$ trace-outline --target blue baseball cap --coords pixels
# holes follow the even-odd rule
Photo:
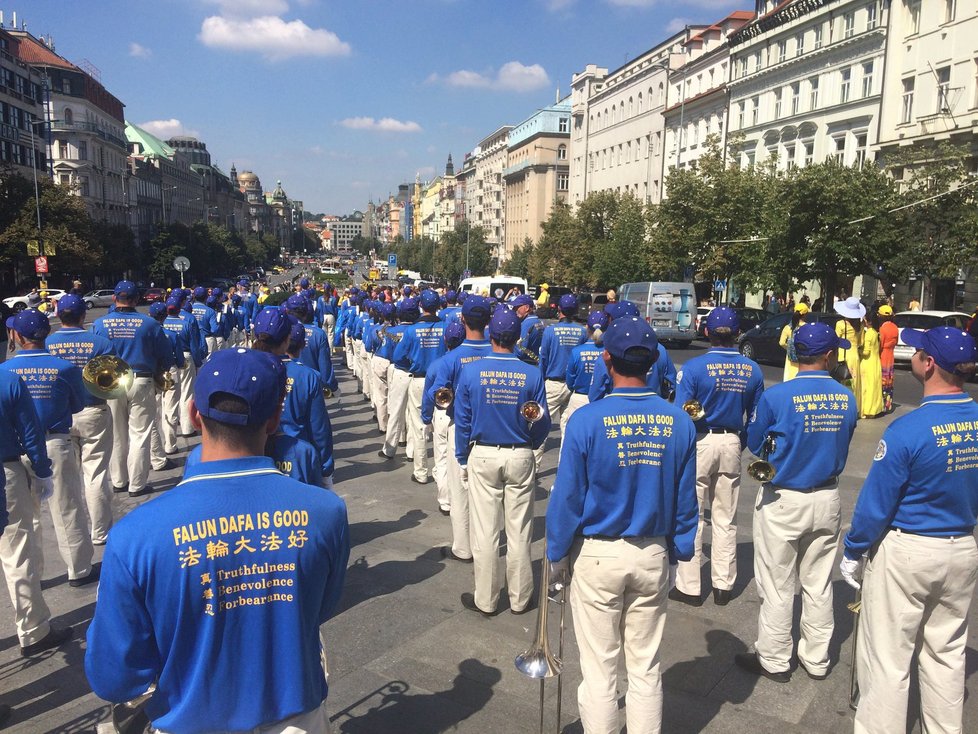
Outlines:
[[[444,340],[447,348],[452,349],[459,345],[465,340],[466,334],[465,327],[458,321],[453,320],[445,329],[444,334]]]
[[[470,294],[466,291],[462,291],[457,294],[457,300],[458,304],[463,304]]]
[[[282,342],[290,332],[290,322],[286,313],[277,307],[266,307],[259,312],[254,321],[254,331],[256,336],[263,334],[268,335],[270,339],[273,343],[278,344]]]
[[[148,310],[149,314],[152,318],[157,319],[166,313],[166,307],[164,303],[160,301],[156,301],[150,305]]]
[[[69,313],[77,315],[83,314],[87,310],[87,305],[81,297],[73,294],[65,294],[57,303],[57,314]]]
[[[509,302],[509,306],[514,310],[523,306],[529,306],[532,308],[534,304],[533,298],[526,294],[519,294]]]
[[[165,306],[168,311],[178,311],[181,307],[183,299],[178,295],[176,291],[165,301]]]
[[[289,343],[290,347],[296,347],[301,348],[305,346],[306,342],[306,330],[302,323],[294,316],[288,314],[287,318],[290,326],[289,337]]]
[[[299,284],[302,289],[306,289],[309,288],[310,284],[310,280],[308,278],[304,277],[300,279]]]
[[[420,296],[420,307],[426,311],[435,309],[440,305],[440,299],[436,291],[429,289],[425,289]]]
[[[202,367],[197,378],[194,394],[195,404],[201,415],[222,423],[237,425],[259,425],[272,417],[281,405],[285,390],[286,374],[283,362],[277,357],[269,353],[243,348],[221,350],[214,353]],[[246,414],[230,413],[219,410],[212,406],[212,401],[223,393],[242,399],[250,407]]]
[[[249,282],[245,280],[239,280],[237,283],[238,286],[246,288],[250,286]]]
[[[519,336],[521,329],[521,322],[519,318],[513,310],[509,308],[501,308],[494,313],[490,321],[489,328],[490,336],[497,340]]]
[[[5,323],[7,328],[15,331],[24,338],[36,341],[44,338],[51,332],[51,325],[46,315],[38,310],[32,308],[23,310],[19,313],[8,318]]]
[[[603,310],[589,314],[587,321],[587,327],[593,330],[598,329],[605,330],[609,323],[609,317]]]
[[[491,313],[489,301],[485,297],[474,295],[470,295],[464,299],[461,310],[462,316],[467,318],[486,319],[490,317]]]
[[[384,302],[380,304],[379,310],[381,314],[385,319],[391,317],[396,312],[396,308],[394,304],[389,302]]]
[[[445,295],[446,301],[450,304],[457,302],[459,294],[454,290],[448,290]]]
[[[611,304],[607,304],[604,310],[608,315],[611,321],[624,317],[636,317],[640,316],[640,312],[635,304],[629,301],[620,301]]]
[[[219,297],[223,295],[224,291],[220,287],[216,287],[211,290],[211,296],[214,297]]]
[[[117,283],[114,289],[115,296],[121,296],[125,298],[130,298],[137,295],[137,288],[134,282],[127,280],[122,280]]]
[[[566,294],[561,296],[558,302],[558,307],[561,312],[568,314],[576,312],[578,308],[578,301],[576,296],[572,294]]]
[[[193,290],[192,296],[196,299],[207,296],[207,289],[199,286]]]
[[[796,330],[794,336],[794,343],[797,354],[801,356],[814,356],[821,355],[838,348],[847,349],[852,346],[848,340],[838,337],[834,330],[826,323],[817,322],[803,325]]]
[[[976,344],[974,339],[966,332],[950,326],[940,326],[924,331],[908,328],[903,329],[901,336],[904,343],[914,348],[923,350],[932,357],[941,368],[948,372],[954,373],[959,364],[976,362]]]
[[[418,301],[414,298],[406,298],[397,303],[397,313],[405,315],[409,315],[413,313],[419,313]]]
[[[658,346],[658,339],[652,327],[644,320],[636,316],[618,318],[612,321],[604,333],[603,340],[604,347],[612,357],[634,364],[640,364],[648,362]]]
[[[286,299],[285,306],[288,311],[300,312],[304,314],[309,311],[309,300],[300,294],[295,294]]]
[[[402,295],[406,297],[410,296],[413,292],[413,288],[410,286],[405,286],[402,291]]]
[[[726,328],[733,332],[739,331],[740,326],[739,315],[732,308],[725,306],[715,307],[708,315],[706,322],[706,328],[711,331],[722,328]]]

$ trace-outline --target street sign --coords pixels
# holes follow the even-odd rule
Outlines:
[[[35,269],[37,274],[46,274],[49,272],[48,267],[48,260],[46,256],[39,256],[35,258]]]
[[[189,259],[183,256],[177,256],[173,262],[173,266],[175,270],[182,273],[188,271],[190,266],[190,262]]]
[[[718,292],[725,291],[727,286],[727,282],[726,279],[717,279],[714,283],[714,291]]]
[[[461,278],[464,280],[472,277],[472,273],[470,269],[466,269],[464,270],[463,270]]]
[[[397,256],[394,252],[388,255],[388,267],[389,271],[393,271],[396,272],[397,268]]]
[[[684,276],[683,274],[684,281],[692,281],[695,274],[695,269],[691,266],[686,266],[684,269]]]
[[[45,241],[43,243],[43,255],[49,257],[56,256],[56,246],[53,242]]]
[[[36,239],[32,239],[27,241],[27,255],[32,257],[36,257],[41,255],[41,250],[40,241]]]

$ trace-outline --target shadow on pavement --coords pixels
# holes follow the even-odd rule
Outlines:
[[[432,693],[409,693],[410,686],[402,681],[393,681],[332,716],[333,729],[341,734],[389,734],[411,731],[415,734],[436,734],[454,729],[458,724],[486,706],[493,695],[493,686],[501,680],[501,672],[474,659],[466,659],[459,664],[459,673],[452,681],[450,689]],[[358,711],[369,706],[363,714]]]
[[[399,519],[391,521],[372,520],[363,522],[351,523],[349,532],[351,548],[367,543],[389,534],[412,528],[418,527],[428,515],[420,509],[414,509],[404,513]]]
[[[423,582],[445,569],[445,564],[440,546],[427,550],[413,560],[405,561],[385,561],[372,566],[363,554],[348,566],[343,595],[337,612],[337,616],[360,603],[376,597],[389,595],[409,586]]]

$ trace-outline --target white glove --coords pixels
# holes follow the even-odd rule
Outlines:
[[[54,492],[53,475],[45,478],[37,478],[39,500],[44,501],[52,497]]]
[[[564,588],[569,582],[570,578],[569,557],[567,556],[555,562],[551,562],[550,569],[549,586],[558,591]]]
[[[677,581],[678,563],[672,563],[669,565],[668,578],[668,587],[671,591],[676,585]]]
[[[334,487],[332,474],[329,476],[323,478],[322,485],[325,489],[333,490]]]
[[[861,586],[859,579],[861,579],[862,575],[863,558],[852,560],[843,556],[840,566],[840,570],[845,581],[856,590],[860,590]]]
[[[461,480],[464,484],[468,482],[468,474],[467,465],[461,465],[460,468],[460,474]]]

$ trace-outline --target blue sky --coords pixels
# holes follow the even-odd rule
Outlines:
[[[589,63],[614,69],[688,23],[711,23],[735,9],[752,9],[752,3],[712,0],[678,3],[665,0],[139,0],[30,0],[22,6],[1,4],[8,26],[12,10],[34,35],[53,35],[57,52],[77,64],[86,58],[100,70],[103,84],[125,103],[127,119],[161,136],[191,133],[206,142],[215,163],[227,172],[232,165],[257,172],[267,191],[280,179],[289,196],[303,200],[308,210],[344,214],[384,197],[420,172],[423,180],[441,172],[449,152],[457,163],[483,138],[501,125],[518,123],[569,90],[571,76]]]

